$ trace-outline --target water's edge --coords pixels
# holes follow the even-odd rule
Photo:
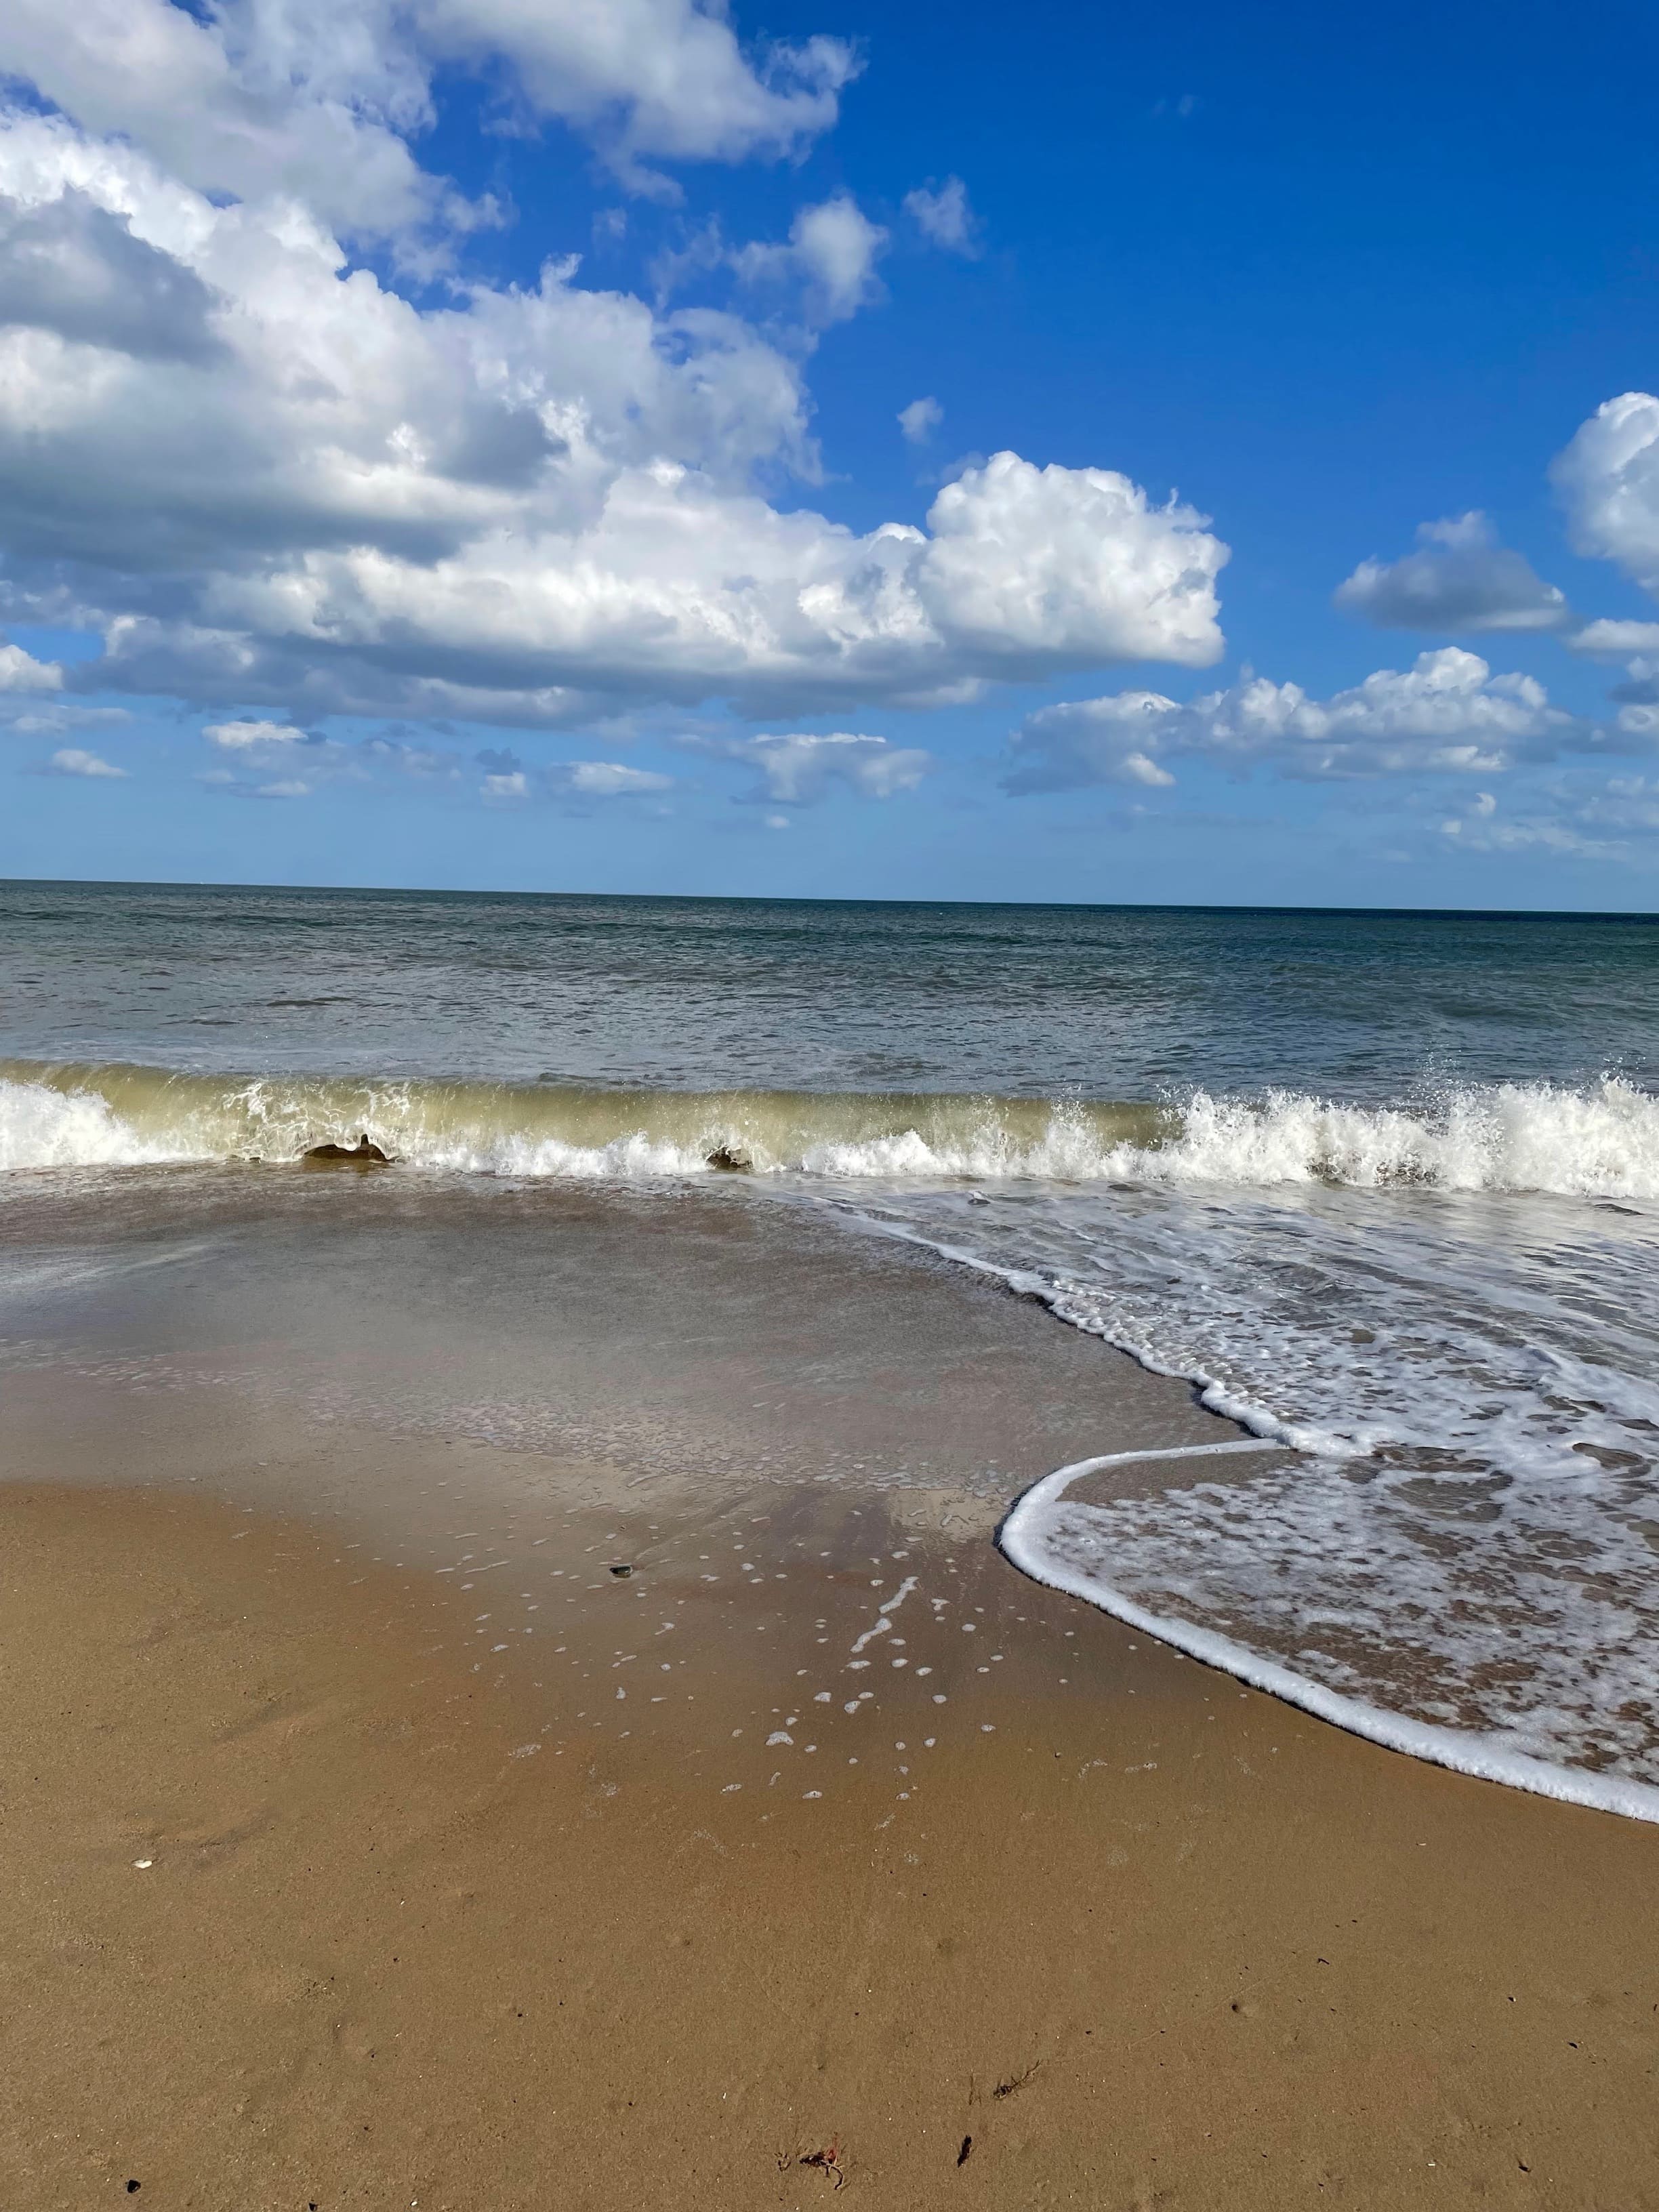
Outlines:
[[[1224,1455],[1268,1449],[1266,1443],[1238,1442],[1108,1455],[1078,1462],[1052,1472],[1023,1492],[996,1530],[997,1545],[1011,1563],[1033,1580],[1079,1599],[1182,1653],[1365,1740],[1453,1771],[1570,1803],[1659,1824],[1659,1786],[1561,1766],[1517,1753],[1483,1747],[1478,1737],[1424,1723],[1342,1695],[1209,1630],[1175,1617],[1154,1613],[1101,1577],[1085,1573],[1055,1555],[1066,1492],[1073,1482],[1105,1468],[1139,1462]]]

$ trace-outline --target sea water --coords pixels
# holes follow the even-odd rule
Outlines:
[[[1630,1811],[1647,1811],[1659,1760],[1659,924],[1637,918],[727,902],[16,884],[0,887],[0,1165],[26,1177],[237,1158],[283,1170],[311,1144],[367,1133],[418,1174],[618,1180],[667,1192],[719,1175],[760,1202],[830,1208],[1000,1276],[1281,1448],[1147,1475],[1134,1498],[1057,1498],[1009,1547],[1023,1565],[1337,1717],[1438,1758]]]

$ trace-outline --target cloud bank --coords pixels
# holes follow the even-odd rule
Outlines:
[[[1255,678],[1184,704],[1143,690],[1040,709],[1014,732],[1005,787],[1017,795],[1110,784],[1167,787],[1177,781],[1170,763],[1203,757],[1243,770],[1260,763],[1293,779],[1322,781],[1419,773],[1498,773],[1522,761],[1548,760],[1565,751],[1595,750],[1605,733],[1550,703],[1544,688],[1529,676],[1494,674],[1481,657],[1458,647],[1424,652],[1408,671],[1381,670],[1324,701],[1310,697],[1300,686]]]
[[[1216,582],[1228,550],[1190,507],[1155,501],[1120,472],[995,456],[940,490],[925,521],[856,532],[775,497],[777,479],[817,472],[799,362],[738,315],[702,308],[657,313],[635,296],[580,287],[574,262],[549,262],[532,287],[468,286],[439,307],[418,306],[352,259],[313,207],[281,195],[216,202],[194,179],[222,174],[128,102],[132,137],[167,149],[191,176],[66,118],[11,110],[0,125],[0,528],[16,603],[70,604],[106,632],[104,659],[74,672],[76,687],[171,696],[205,708],[459,717],[555,729],[643,706],[720,701],[753,715],[799,715],[849,702],[960,700],[986,684],[1146,659],[1202,667],[1220,653]],[[785,251],[806,267],[827,312],[848,312],[869,281],[876,235],[848,200],[805,212]],[[131,19],[195,47],[202,27],[155,0]],[[117,121],[113,89],[93,104],[106,126]],[[46,70],[61,98],[80,82]]]
[[[678,0],[223,0],[199,15],[168,0],[82,0],[67,10],[42,0],[10,0],[0,31],[0,71],[23,81],[97,137],[121,135],[181,183],[204,194],[246,201],[291,197],[349,238],[398,239],[439,223],[463,229],[483,215],[421,167],[411,144],[434,124],[434,71],[443,64],[468,69],[497,85],[510,115],[561,120],[585,134],[623,180],[644,190],[673,191],[650,162],[790,157],[836,122],[839,93],[858,71],[857,56],[844,41],[821,36],[744,51],[722,8]]]

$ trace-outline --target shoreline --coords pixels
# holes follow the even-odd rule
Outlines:
[[[1176,1462],[1276,1447],[1261,1440],[1105,1455],[1060,1468],[1039,1480],[1013,1502],[995,1534],[1003,1554],[1030,1579],[1097,1607],[1122,1624],[1154,1637],[1176,1652],[1381,1747],[1501,1786],[1649,1824],[1659,1824],[1659,1787],[1624,1777],[1554,1764],[1518,1753],[1487,1747],[1488,1740],[1474,1732],[1438,1727],[1340,1693],[1224,1635],[1168,1612],[1156,1612],[1100,1578],[1044,1553],[1044,1540],[1063,1540],[1063,1499],[1071,1484],[1130,1465],[1161,1461]]]

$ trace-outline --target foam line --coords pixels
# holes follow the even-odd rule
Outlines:
[[[852,1646],[853,1656],[860,1654],[872,1638],[889,1632],[892,1625],[890,1617],[917,1587],[918,1577],[913,1575],[905,1577],[895,1596],[878,1607],[877,1622],[860,1635]]]
[[[1065,1466],[1041,1479],[1018,1498],[998,1528],[996,1540],[1006,1558],[1031,1579],[1093,1604],[1117,1619],[1210,1666],[1347,1731],[1384,1747],[1462,1773],[1590,1808],[1659,1824],[1659,1787],[1626,1778],[1563,1767],[1527,1755],[1486,1748],[1474,1735],[1423,1723],[1335,1692],[1215,1632],[1176,1618],[1152,1613],[1124,1592],[1052,1560],[1045,1542],[1056,1526],[1061,1499],[1073,1482],[1103,1468],[1145,1462],[1232,1454],[1272,1448],[1264,1442],[1241,1442],[1107,1454]]]

